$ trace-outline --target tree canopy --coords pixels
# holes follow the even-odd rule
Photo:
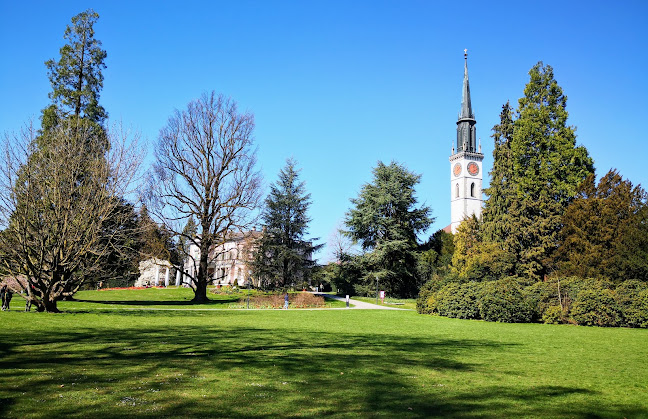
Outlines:
[[[347,212],[345,222],[350,237],[360,244],[365,253],[362,257],[366,271],[363,282],[368,286],[378,280],[383,288],[393,295],[406,296],[415,296],[418,290],[419,280],[417,269],[417,234],[426,230],[433,220],[430,216],[431,210],[428,206],[419,206],[414,189],[421,176],[410,172],[403,165],[393,162],[389,165],[379,162],[373,173],[374,177],[373,182],[363,185],[358,198],[350,199],[354,207]]]
[[[581,186],[578,195],[568,207],[562,219],[563,227],[560,233],[561,244],[554,257],[557,273],[567,276],[578,276],[607,279],[617,283],[626,279],[639,279],[648,282],[648,212],[647,193],[639,186],[633,186],[629,180],[624,180],[617,171],[611,169],[596,185],[594,174],[589,176]]]
[[[52,91],[49,96],[53,103],[42,111],[42,127],[45,131],[56,126],[63,120],[70,118],[81,118],[94,124],[97,128],[102,127],[107,116],[107,112],[99,103],[100,92],[103,86],[103,77],[102,70],[106,68],[104,61],[107,55],[106,51],[101,48],[102,43],[94,37],[94,25],[100,16],[91,9],[72,17],[72,24],[67,26],[63,37],[68,41],[60,50],[60,57],[58,61],[51,59],[45,62],[48,70],[48,76],[52,87]]]
[[[212,92],[201,95],[199,99],[191,101],[184,110],[175,112],[161,131],[155,150],[156,160],[149,181],[148,194],[149,210],[175,237],[184,236],[186,246],[193,244],[200,249],[198,260],[189,255],[188,262],[192,267],[189,277],[195,293],[194,302],[200,303],[207,302],[208,264],[216,258],[215,249],[227,241],[232,233],[245,231],[255,224],[254,212],[259,206],[261,177],[256,168],[256,151],[254,147],[254,116],[249,113],[240,113],[234,100]],[[198,226],[196,235],[182,235],[185,225],[190,218],[194,218]]]
[[[567,124],[566,97],[555,79],[552,67],[538,62],[529,72],[530,80],[524,90],[524,95],[519,101],[515,116],[508,103],[503,107],[499,124],[494,127],[495,148],[493,153],[494,161],[484,212],[483,238],[485,243],[494,243],[489,249],[495,251],[510,263],[501,266],[505,273],[512,274],[531,282],[541,279],[549,272],[550,259],[558,244],[558,236],[561,226],[561,218],[567,206],[576,195],[578,186],[593,170],[593,162],[585,148],[576,144],[575,129]]]
[[[315,264],[312,258],[313,253],[322,247],[322,245],[314,245],[313,241],[318,239],[307,239],[308,225],[311,220],[307,213],[312,201],[310,195],[306,192],[305,183],[299,180],[299,171],[295,159],[288,159],[284,168],[280,169],[278,181],[270,186],[270,192],[265,201],[265,206],[262,216],[264,229],[254,254],[253,275],[257,277],[263,287],[284,287],[300,285],[309,279],[311,271]]]

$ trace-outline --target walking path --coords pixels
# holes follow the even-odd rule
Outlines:
[[[353,306],[348,308],[354,309],[352,308],[361,309],[373,309],[394,310],[406,310],[402,308],[392,307],[386,307],[388,306],[374,304],[352,299],[348,300]],[[346,298],[335,295],[328,294],[324,293],[314,293],[314,295],[324,296],[323,297],[337,300],[342,301],[346,301]]]

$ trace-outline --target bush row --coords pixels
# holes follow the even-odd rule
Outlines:
[[[520,322],[569,323],[582,325],[611,327],[622,326],[648,328],[648,284],[635,280],[628,280],[613,288],[611,282],[571,277],[555,279],[526,286],[521,285],[514,277],[492,281],[459,283],[454,282],[446,283],[438,278],[427,283],[421,289],[417,302],[417,312],[424,314],[435,314],[455,318],[505,322]]]

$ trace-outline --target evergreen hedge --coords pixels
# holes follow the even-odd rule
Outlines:
[[[417,311],[422,314],[436,314],[448,317],[503,322],[530,322],[535,321],[552,324],[569,323],[581,325],[610,327],[619,326],[648,328],[648,283],[636,280],[628,280],[621,283],[615,288],[607,280],[585,279],[575,277],[557,278],[525,286],[513,276],[499,280],[480,282],[448,282],[442,278],[436,278],[426,283],[421,289],[417,303]]]

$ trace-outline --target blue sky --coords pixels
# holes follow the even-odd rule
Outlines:
[[[423,238],[450,223],[449,161],[461,99],[464,48],[468,49],[472,102],[485,157],[485,172],[492,167],[491,127],[497,122],[501,106],[508,100],[516,106],[528,78],[528,71],[538,60],[552,66],[557,80],[568,97],[569,123],[577,127],[578,142],[588,148],[600,176],[613,167],[635,184],[647,185],[648,175],[643,157],[648,137],[644,122],[647,116],[648,1],[500,2],[368,1],[64,1],[24,2],[0,0],[0,42],[3,58],[0,67],[0,132],[17,130],[32,117],[36,121],[50,91],[44,60],[58,58],[65,27],[74,15],[90,7],[101,15],[94,31],[108,53],[101,102],[112,119],[139,131],[152,147],[172,111],[212,89],[236,99],[241,109],[255,113],[259,163],[267,184],[274,182],[287,157],[295,157],[312,198],[310,236],[326,241],[339,224],[378,161],[398,161],[422,176],[416,196],[432,208],[435,222]],[[324,249],[319,260],[328,258]]]

